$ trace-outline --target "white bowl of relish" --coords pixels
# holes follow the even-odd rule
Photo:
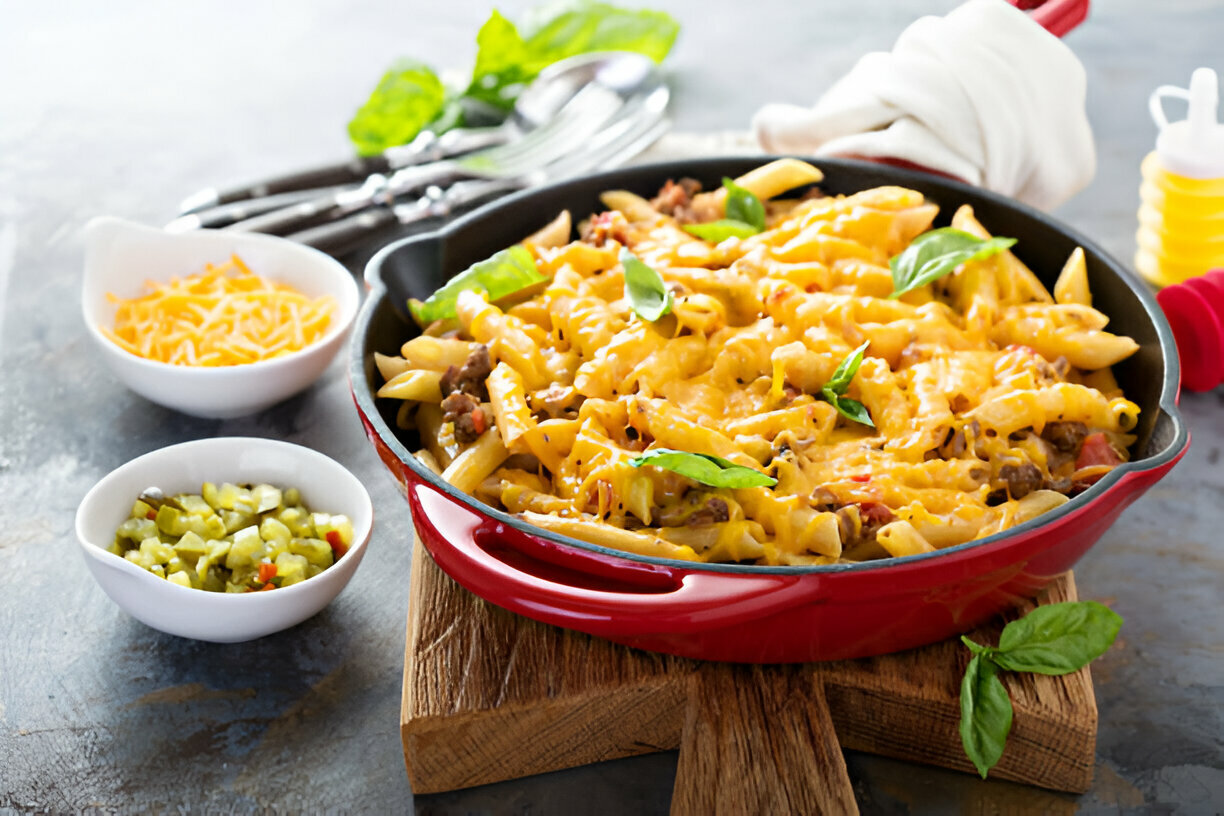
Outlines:
[[[106,475],[87,493],[78,508],[74,527],[88,568],[105,593],[131,616],[160,631],[188,638],[221,643],[248,641],[294,626],[322,610],[346,586],[362,560],[372,530],[373,514],[371,499],[363,484],[337,461],[309,448],[277,440],[239,437],[217,437],[168,446],[138,457]],[[213,591],[183,586],[111,551],[118,529],[130,516],[136,499],[148,488],[157,487],[164,495],[197,494],[204,483],[263,484],[299,491],[302,503],[314,511],[346,516],[352,527],[352,537],[337,553],[333,563],[305,580],[264,591]]]

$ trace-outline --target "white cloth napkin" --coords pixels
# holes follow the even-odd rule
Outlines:
[[[1083,66],[1066,45],[1005,0],[970,0],[944,17],[920,17],[902,33],[891,52],[868,53],[810,109],[788,104],[766,104],[753,118],[753,131],[766,152],[896,158],[934,169],[1045,209],[1053,209],[1089,183],[1095,172],[1096,159],[1091,129],[1085,112],[1086,78]]]

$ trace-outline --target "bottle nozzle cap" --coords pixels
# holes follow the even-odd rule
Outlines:
[[[1224,126],[1216,120],[1219,101],[1218,79],[1215,71],[1209,68],[1199,68],[1193,72],[1189,90],[1171,86],[1161,86],[1154,91],[1149,100],[1150,113],[1160,130],[1156,146],[1157,152],[1165,168],[1174,174],[1200,179],[1224,178]],[[1163,111],[1163,100],[1169,97],[1183,99],[1189,104],[1186,120],[1169,123]]]

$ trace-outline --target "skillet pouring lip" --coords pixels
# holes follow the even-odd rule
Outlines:
[[[386,302],[390,294],[381,275],[390,258],[410,248],[431,245],[445,248],[474,226],[507,218],[521,222],[534,203],[568,191],[576,195],[621,187],[642,187],[687,175],[713,177],[734,175],[782,156],[759,155],[715,157],[651,163],[595,174],[513,194],[483,206],[432,233],[410,236],[390,243],[371,258],[364,271],[369,292],[354,327],[349,374],[356,407],[388,448],[425,484],[479,514],[531,536],[605,556],[646,564],[700,571],[762,575],[794,575],[859,573],[919,566],[932,559],[950,560],[959,554],[1027,538],[1094,503],[1120,500],[1128,495],[1126,482],[1130,477],[1169,466],[1183,454],[1189,445],[1189,435],[1178,408],[1179,366],[1172,332],[1152,294],[1140,279],[1117,262],[1095,242],[1037,210],[996,193],[915,170],[854,160],[801,157],[826,173],[822,188],[840,174],[873,176],[892,184],[923,191],[937,190],[950,200],[991,205],[1011,214],[1012,221],[1028,219],[1083,248],[1086,255],[1105,267],[1117,285],[1126,287],[1137,300],[1158,341],[1162,365],[1160,382],[1146,384],[1161,389],[1155,408],[1166,417],[1171,428],[1159,450],[1117,466],[1087,490],[1054,509],[1000,533],[933,552],[854,563],[813,566],[767,566],[695,562],[629,553],[544,530],[461,492],[418,461],[385,420],[374,401],[371,375],[373,349],[366,348],[372,322],[379,309],[391,307],[403,318],[404,311]],[[1006,232],[1007,225],[994,224],[994,232]]]

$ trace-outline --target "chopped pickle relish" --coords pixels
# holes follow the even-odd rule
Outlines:
[[[152,498],[157,492],[149,490],[134,502],[129,518],[119,525],[110,551],[169,581],[188,588],[237,593],[268,590],[301,582],[332,566],[352,544],[354,530],[348,516],[312,511],[303,504],[297,488],[281,489],[268,484],[246,485],[204,483],[200,495],[178,494],[164,499]]]

